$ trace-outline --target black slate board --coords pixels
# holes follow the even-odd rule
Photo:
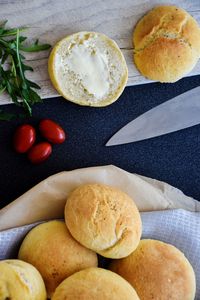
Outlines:
[[[165,84],[155,83],[131,87],[127,87],[118,101],[110,106],[98,109],[99,108],[82,107],[69,102],[61,98],[57,98],[45,100],[43,104],[38,104],[33,110],[33,118],[21,121],[0,122],[0,207],[4,206],[45,178],[60,171],[92,166],[112,164],[122,168],[128,171],[165,181],[179,188],[188,195],[200,200],[200,125],[167,135],[135,143],[111,147],[104,146],[108,139],[125,124],[151,108],[173,97],[190,89],[200,85],[200,76],[193,76],[195,77],[185,78],[174,84]],[[30,164],[27,160],[25,155],[18,155],[13,151],[11,142],[14,131],[17,125],[26,122],[37,125],[39,120],[44,118],[50,118],[61,124],[65,129],[68,134],[68,140],[62,145],[54,146],[52,156],[45,163],[36,166]],[[19,110],[13,105],[6,105],[1,108],[8,112],[16,112]]]

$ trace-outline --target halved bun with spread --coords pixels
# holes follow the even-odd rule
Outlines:
[[[66,37],[57,43],[51,52],[48,64],[49,74],[52,82],[54,86],[61,95],[68,100],[81,105],[101,107],[111,104],[118,99],[124,89],[125,88],[128,76],[128,71],[124,57],[118,46],[114,41],[103,34],[94,32],[79,32]]]

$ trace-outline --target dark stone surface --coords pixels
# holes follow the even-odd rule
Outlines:
[[[111,147],[104,146],[108,139],[119,129],[128,122],[157,105],[173,97],[190,89],[200,85],[200,76],[190,77],[173,84],[163,84],[155,83],[126,88],[123,94],[117,102],[107,107],[98,109],[99,108],[82,107],[66,101],[61,98],[56,98],[47,100],[42,104],[36,105],[33,110],[33,118],[21,121],[0,122],[0,206],[2,207],[7,204],[45,178],[60,171],[92,166],[101,165],[113,164],[126,170],[161,180],[165,181],[179,188],[188,195],[200,200],[200,125],[167,135],[135,143]],[[57,145],[53,147],[53,153],[49,160],[42,164],[36,166],[29,163],[25,155],[19,155],[14,152],[12,148],[12,139],[13,133],[17,125],[26,122],[37,125],[39,120],[44,118],[50,118],[61,124],[65,129],[68,134],[68,140],[62,145]],[[7,105],[2,107],[4,111],[11,112],[16,112],[19,110],[13,105]]]

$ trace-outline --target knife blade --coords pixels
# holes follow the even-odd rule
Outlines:
[[[106,146],[111,146],[129,143],[143,140],[159,136],[173,132],[190,127],[196,125],[200,123],[200,86],[199,86],[175,97],[155,107],[136,118],[123,127],[116,133],[112,136],[106,144]]]

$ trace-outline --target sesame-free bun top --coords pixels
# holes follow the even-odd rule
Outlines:
[[[44,280],[47,290],[49,296],[51,296],[58,285],[67,277],[76,272],[85,268],[97,266],[97,254],[79,244],[76,240],[73,239],[64,222],[60,221],[50,221],[39,225],[32,229],[27,235],[21,245],[19,252],[19,258],[34,265],[40,272]]]
[[[145,76],[150,79],[162,82],[175,82],[191,71],[196,64],[200,56],[200,29],[198,24],[194,18],[184,10],[174,6],[157,6],[145,15],[136,25],[133,36],[134,50],[134,61],[139,71]]]
[[[127,256],[136,248],[139,243],[141,235],[141,220],[139,212],[134,202],[127,194],[116,188],[103,184],[86,184],[80,186],[70,194],[67,200],[65,208],[65,221],[68,228],[74,238],[83,245],[88,248],[93,250],[103,256],[110,258],[119,258]]]
[[[15,259],[6,260],[0,261],[0,300],[46,300],[47,296],[45,286],[42,278],[40,274],[36,269],[36,268],[26,262]]]
[[[98,268],[89,268],[76,273],[69,277],[60,284],[57,288],[51,300],[123,300],[140,300],[136,293],[134,289],[128,282],[118,275],[110,271],[104,269]]]
[[[110,269],[120,275],[130,283],[135,289],[141,300],[149,300],[153,299],[166,300],[194,300],[196,287],[194,270],[191,265],[182,252],[172,245],[156,240],[150,240],[141,240],[137,249],[128,257],[120,260],[113,261],[111,264]]]
[[[114,41],[103,34],[95,32],[78,32],[64,38],[55,45],[50,55],[48,63],[48,68],[51,81],[58,92],[66,99],[80,105],[101,107],[109,105],[118,99],[125,87],[128,77],[128,69],[123,55],[117,44]]]

